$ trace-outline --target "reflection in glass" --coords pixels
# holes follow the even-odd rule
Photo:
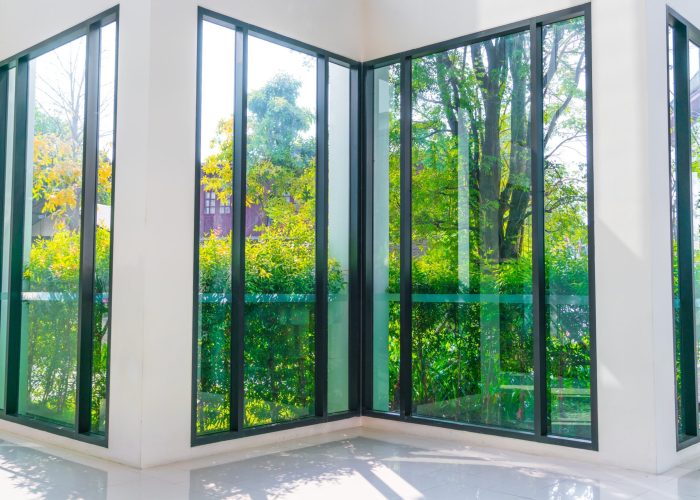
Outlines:
[[[350,260],[349,224],[350,214],[350,69],[329,62],[328,103],[328,144],[329,155],[328,180],[329,184],[328,199],[328,285],[329,289],[328,306],[328,414],[348,410],[349,370],[348,364],[349,322],[349,306],[348,283]]]
[[[373,320],[373,378],[372,382],[373,392],[372,408],[377,411],[394,412],[399,410],[400,309],[399,290],[400,260],[400,115],[399,64],[374,69],[373,166],[373,302],[372,310]]]
[[[543,27],[544,95],[545,225],[545,274],[547,352],[548,434],[587,439],[591,439],[591,386],[589,280],[588,255],[588,176],[586,88],[585,25],[583,17]]]
[[[423,57],[413,61],[412,253],[413,257],[413,397],[416,415],[483,425],[523,429],[533,428],[532,283],[531,165],[529,135],[530,120],[529,37],[525,32]]]
[[[674,42],[673,30],[670,26],[668,30],[669,98],[670,177],[671,223],[672,251],[673,303],[674,340],[675,358],[676,400],[677,430],[680,439],[686,434],[682,408],[682,387],[683,382],[681,373],[681,306],[679,285],[678,252],[678,196],[676,142],[675,109],[676,105],[674,91],[675,87]]]
[[[9,70],[7,75],[8,81],[7,107],[6,114],[7,121],[6,152],[5,158],[0,158],[0,163],[4,162],[4,199],[2,229],[4,235],[10,235],[11,219],[12,165],[14,140],[14,103],[16,70],[14,68]],[[9,300],[10,243],[10,238],[5,236],[2,240],[0,271],[0,287],[1,291],[0,300],[0,409],[4,408],[5,404],[6,384],[7,339],[7,320]]]
[[[691,160],[692,184],[692,197],[693,251],[694,287],[696,295],[700,292],[700,47],[691,41],[689,47],[690,108]],[[695,305],[696,335],[696,341],[700,348],[700,301],[696,300],[692,301]],[[700,381],[700,356],[696,356],[696,379]],[[700,398],[700,391],[696,391],[697,397]],[[700,399],[696,407],[700,409]],[[700,417],[697,423],[700,427]]]
[[[245,426],[249,427],[314,416],[315,364],[315,212],[316,146],[315,131],[317,58],[250,36],[248,40],[248,129],[247,142],[245,277],[246,286],[244,360]]]
[[[97,198],[94,311],[93,352],[93,376],[91,418],[92,431],[99,434],[104,434],[106,428],[107,406],[107,387],[110,315],[111,266],[112,194],[114,167],[114,135],[116,47],[116,22],[101,28],[100,81],[99,156],[97,183]]]
[[[26,181],[20,370],[19,413],[73,427],[75,422],[77,353],[79,272],[80,268],[81,202],[85,95],[84,91],[85,73],[86,39],[82,37],[30,61],[28,130],[30,139]]]
[[[222,213],[216,206],[231,206],[232,187],[233,129],[233,103],[235,31],[204,20],[202,24],[202,43],[200,147],[201,169],[199,195],[199,248],[197,386],[196,429],[198,434],[229,430],[229,423],[231,297],[232,219],[230,212]]]

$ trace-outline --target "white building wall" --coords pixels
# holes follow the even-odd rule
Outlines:
[[[192,346],[192,291],[197,2],[193,0],[122,0],[120,10],[119,66],[115,204],[115,237],[109,446],[107,450],[1,421],[0,427],[136,466],[147,466],[359,424],[360,419],[190,448],[190,414]],[[426,434],[435,433],[466,441],[609,463],[649,471],[660,471],[700,454],[699,446],[677,453],[675,449],[668,184],[665,9],[663,0],[592,0],[595,193],[596,284],[600,452],[594,452],[441,429],[391,423],[391,428]],[[367,60],[578,5],[576,0],[480,0],[476,1],[434,0],[428,9],[421,0],[247,0],[238,2],[202,0],[204,7],[352,58]],[[0,61],[112,6],[111,0],[25,0],[0,2]],[[700,27],[700,5],[694,0],[671,0],[672,7]],[[384,422],[363,418],[365,425],[384,426]]]

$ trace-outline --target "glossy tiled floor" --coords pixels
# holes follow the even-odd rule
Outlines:
[[[618,499],[637,498],[641,500],[700,499],[700,463],[656,476],[485,448],[475,448],[448,442],[400,435],[382,436],[373,431],[359,430],[332,434],[246,452],[225,455],[141,471],[84,456],[24,442],[15,437],[0,435],[0,499],[167,499],[264,498],[337,499],[411,498],[459,499]]]

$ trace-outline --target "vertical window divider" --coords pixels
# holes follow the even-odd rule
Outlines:
[[[350,271],[348,283],[349,299],[349,368],[348,407],[349,411],[355,412],[360,409],[361,365],[361,317],[360,252],[362,237],[360,233],[360,181],[360,119],[359,114],[361,109],[359,84],[360,80],[360,68],[356,66],[350,66],[349,92],[350,100],[349,166],[350,170],[350,204],[349,208],[350,224],[349,251]]]
[[[316,311],[315,342],[315,416],[320,417],[327,417],[328,357],[328,176],[328,84],[329,64],[328,57],[320,55],[317,58],[316,147],[316,252],[315,256],[316,276],[316,296],[315,305]]]
[[[400,415],[408,418],[412,412],[412,184],[412,129],[412,59],[409,55],[401,59],[400,74],[400,212],[400,297],[401,302],[400,317],[400,363],[399,374],[400,396]]]
[[[11,213],[9,299],[8,315],[6,395],[5,410],[6,415],[17,415],[19,408],[19,387],[22,307],[23,267],[23,240],[26,175],[25,169],[28,153],[28,113],[29,91],[29,59],[27,55],[18,61],[16,69],[15,92],[15,119],[13,143],[12,204]]]
[[[0,149],[0,161],[7,168],[6,162],[8,133],[8,125],[9,81],[9,71],[6,66],[5,68],[0,68],[0,111]],[[6,176],[3,169],[0,178],[0,220],[4,220],[5,195],[6,191],[5,186],[5,182]],[[4,247],[4,242],[5,236],[4,231],[0,231],[0,263],[3,258],[2,250]],[[0,404],[2,404],[1,415],[5,410],[5,401],[3,400]],[[6,321],[6,318],[0,318],[0,321]],[[0,384],[4,382],[0,376]],[[3,278],[0,271],[0,276]]]
[[[535,402],[534,413],[534,433],[536,437],[546,436],[547,432],[548,410],[546,370],[545,266],[544,221],[544,154],[543,129],[544,125],[543,112],[543,42],[542,24],[532,22],[530,30],[531,69],[531,181],[533,194],[532,199],[533,208],[532,247],[533,259],[532,268],[533,317],[534,393]]]
[[[230,395],[230,431],[235,432],[243,430],[245,420],[244,373],[245,321],[245,212],[247,152],[247,79],[248,29],[237,27],[235,43],[234,136],[234,158],[231,202],[233,206],[232,243],[231,292],[232,301],[230,343],[231,352]]]
[[[591,443],[597,450],[598,444],[598,402],[597,379],[596,303],[595,296],[595,230],[594,215],[595,211],[594,202],[594,148],[593,119],[592,36],[591,21],[591,5],[587,4],[584,8],[586,79],[586,110],[587,160],[587,199],[588,221],[588,271],[589,313],[590,363],[590,397],[591,425]]]
[[[80,271],[77,379],[77,407],[75,424],[78,433],[88,433],[91,429],[91,417],[94,309],[95,259],[97,203],[97,185],[99,126],[100,52],[100,22],[90,26],[86,39],[85,98],[85,118],[83,160],[83,184],[81,206]]]
[[[373,120],[374,82],[374,69],[362,66],[362,83],[361,108],[364,112],[362,123],[363,148],[362,153],[362,200],[363,226],[361,255],[362,283],[362,326],[363,330],[362,339],[362,370],[363,376],[361,389],[362,393],[361,408],[363,412],[372,410],[373,385],[373,241],[374,219],[373,215],[374,183],[374,167],[373,163],[374,147],[374,124]]]
[[[194,244],[193,253],[194,257],[193,276],[193,305],[192,325],[194,334],[192,340],[192,369],[191,404],[191,440],[192,444],[197,434],[197,421],[198,389],[197,385],[198,363],[200,347],[196,332],[198,331],[200,294],[199,279],[200,266],[199,262],[200,250],[200,217],[194,216]],[[199,207],[201,202],[200,194],[202,174],[201,122],[202,104],[202,74],[203,18],[198,15],[197,28],[197,49],[196,118],[195,165],[195,178],[194,207]]]
[[[6,163],[8,134],[8,124],[9,82],[9,71],[6,66],[5,68],[0,69],[0,110],[4,110],[0,114],[0,162],[7,167]],[[4,220],[5,195],[6,191],[5,186],[5,182],[6,176],[3,169],[2,175],[0,175],[0,220]],[[0,262],[2,262],[5,235],[4,231],[0,231]],[[1,402],[2,406],[1,414],[6,410],[5,401]],[[0,321],[6,321],[6,318],[0,318]],[[0,383],[4,383],[1,378]]]
[[[692,190],[692,178],[689,58],[689,40],[686,26],[682,23],[676,22],[673,29],[674,45],[674,69],[677,75],[674,79],[676,144],[677,157],[678,223],[678,283],[680,298],[680,328],[681,332],[680,347],[680,360],[681,380],[691,382],[682,384],[681,411],[685,426],[684,433],[689,436],[698,436],[697,384],[695,375],[697,354],[696,349],[693,265]]]

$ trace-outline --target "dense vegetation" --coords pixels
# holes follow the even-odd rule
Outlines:
[[[413,372],[414,412],[421,415],[492,425],[531,429],[533,416],[532,205],[530,141],[529,34],[505,37],[417,59],[413,64]],[[309,134],[313,116],[296,103],[300,82],[280,74],[250,96],[247,206],[261,206],[267,222],[255,228],[256,236],[246,240],[246,295],[254,303],[246,307],[246,424],[253,425],[309,415],[313,401],[313,307],[303,299],[314,294],[314,146]],[[552,432],[584,437],[588,436],[590,380],[587,245],[587,167],[585,137],[585,71],[583,22],[577,20],[550,27],[545,38],[545,191],[548,378]],[[203,299],[200,314],[200,402],[198,428],[202,433],[224,429],[228,425],[230,285],[230,236],[213,232],[202,236],[200,252],[201,297],[221,297],[220,301]],[[387,80],[394,90],[389,105],[389,240],[387,297],[399,292],[399,115],[398,66],[389,69]],[[216,152],[204,161],[201,184],[224,201],[231,197],[232,119],[221,121],[213,146]],[[389,341],[386,357],[388,410],[398,409],[399,303],[390,299],[384,331]],[[331,262],[331,288],[343,287],[343,274]],[[275,294],[296,297],[297,303],[276,303],[267,299]]]
[[[533,418],[532,204],[531,107],[529,33],[506,36],[413,60],[412,184],[413,396],[415,415],[530,430]],[[248,159],[245,206],[258,223],[245,234],[245,425],[252,426],[313,415],[315,378],[314,344],[316,167],[313,113],[299,104],[300,81],[282,72],[248,96]],[[584,32],[582,19],[546,28],[544,63],[545,228],[547,371],[552,433],[583,437],[590,435],[590,349],[588,295],[588,255]],[[82,157],[82,135],[69,116],[54,116],[37,109],[34,141],[33,210],[37,227],[24,273],[28,292],[49,292],[54,300],[28,300],[27,411],[71,423],[74,415]],[[199,234],[199,329],[197,430],[203,434],[229,428],[232,234],[215,229]],[[394,90],[389,108],[388,203],[388,286],[379,292],[392,296],[399,293],[399,100],[397,67],[391,67],[386,78]],[[110,227],[100,225],[97,234],[94,420],[101,420],[106,389],[107,294],[109,290]],[[233,119],[222,119],[201,170],[202,189],[230,206],[232,198]],[[379,387],[387,410],[398,409],[399,302],[388,300],[387,323],[374,334],[388,336],[387,384]],[[111,204],[111,167],[108,151],[102,152],[99,203]],[[333,260],[329,264],[329,292],[340,292],[346,285],[346,275]]]

